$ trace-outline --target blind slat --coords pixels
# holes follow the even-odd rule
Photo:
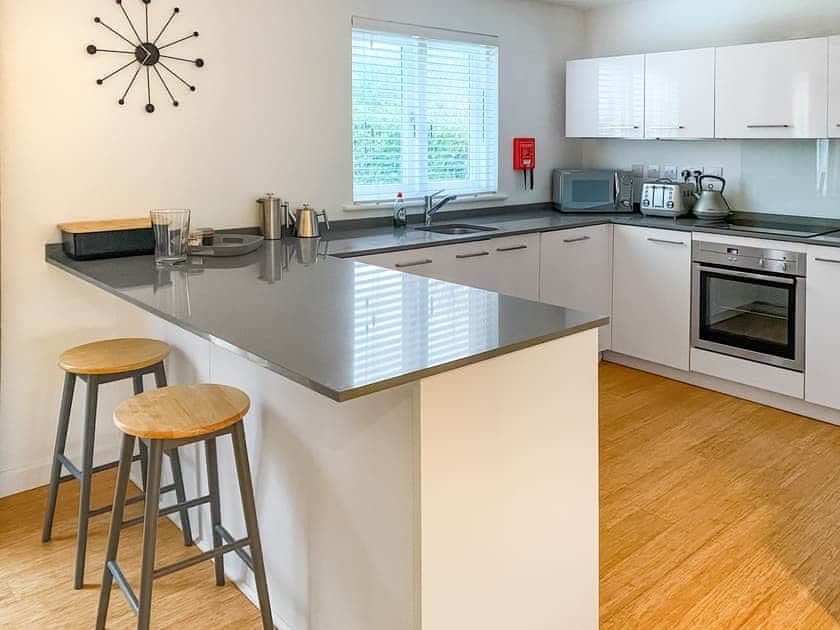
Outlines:
[[[424,193],[436,182],[444,182],[451,191],[460,194],[496,192],[498,181],[498,46],[471,41],[452,41],[403,33],[354,28],[352,42],[354,201],[392,200],[396,188],[411,198]]]

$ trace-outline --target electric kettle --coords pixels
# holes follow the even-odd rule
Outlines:
[[[723,195],[726,184],[725,178],[709,175],[703,175],[697,178],[698,193],[695,193],[697,201],[693,209],[694,215],[701,219],[722,219],[731,214],[731,210]],[[720,191],[715,190],[711,183],[704,187],[704,180],[715,180],[721,183]]]
[[[289,217],[292,223],[293,233],[297,238],[315,238],[320,237],[320,223],[319,218],[323,216],[326,228],[330,230],[330,226],[326,210],[316,211],[306,204],[301,208],[297,209],[295,213],[290,212]]]

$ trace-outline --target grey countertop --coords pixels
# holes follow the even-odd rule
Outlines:
[[[467,213],[450,212],[436,217],[435,222],[441,224],[458,222],[497,228],[494,232],[487,232],[466,236],[449,236],[420,231],[414,226],[399,228],[364,221],[348,221],[336,230],[326,235],[331,255],[341,257],[366,255],[528,233],[553,231],[611,223],[680,231],[708,233],[835,246],[840,246],[840,221],[836,220],[751,213],[739,213],[733,216],[740,222],[741,228],[690,217],[673,218],[647,217],[639,213],[625,214],[565,214],[554,211],[547,206],[522,209],[501,209],[482,212],[471,211]],[[803,237],[784,233],[786,228],[804,227],[822,236]]]
[[[80,263],[67,257],[59,244],[46,245],[46,261],[169,321],[236,352],[303,385],[341,402],[495,356],[607,324],[608,318],[352,262],[343,258],[535,232],[543,232],[610,223],[683,231],[702,232],[840,247],[840,221],[775,215],[743,214],[736,216],[745,230],[691,218],[667,219],[631,214],[560,214],[543,205],[528,207],[447,213],[436,218],[437,223],[460,222],[498,228],[494,232],[468,236],[447,236],[406,228],[393,228],[383,219],[339,222],[320,242],[292,239],[267,243],[256,253],[231,259],[195,258],[176,270],[157,269],[150,255]],[[822,236],[802,237],[783,233],[789,226],[803,227]],[[320,248],[315,263],[302,263],[313,260],[313,247]]]
[[[46,245],[46,261],[129,302],[335,400],[344,401],[607,324],[608,318],[321,255],[308,265],[312,252],[304,249],[318,242],[291,239],[266,243],[259,251],[237,258],[196,258],[175,269],[157,269],[152,256],[138,256],[95,261],[74,261],[65,255],[60,244]]]

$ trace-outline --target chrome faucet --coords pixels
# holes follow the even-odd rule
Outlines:
[[[432,222],[432,217],[444,206],[448,203],[456,200],[458,195],[450,195],[445,197],[435,204],[434,202],[435,198],[444,193],[446,190],[441,190],[424,197],[424,220],[426,226],[430,226]]]

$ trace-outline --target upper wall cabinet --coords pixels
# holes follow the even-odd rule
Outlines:
[[[818,138],[827,136],[828,39],[823,38],[725,47],[717,49],[716,78],[716,138]]]
[[[828,136],[832,138],[836,138],[840,137],[840,36],[829,37],[829,67],[828,100]]]
[[[713,138],[715,130],[715,103],[714,99],[715,81],[715,50],[710,48],[649,54],[645,56],[645,138]]]
[[[566,71],[566,137],[642,138],[644,133],[644,90],[645,70],[644,55],[628,56],[568,61]]]

